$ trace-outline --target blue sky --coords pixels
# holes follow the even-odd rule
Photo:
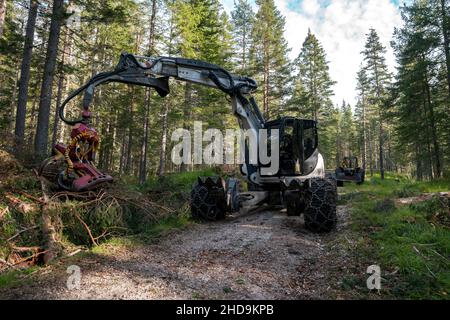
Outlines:
[[[394,27],[401,25],[399,5],[400,0],[274,0],[278,8],[286,20],[286,29],[284,34],[291,48],[290,58],[294,58],[299,54],[301,45],[306,36],[308,28],[316,35],[326,51],[329,62],[331,76],[337,83],[334,88],[335,95],[333,100],[338,105],[344,99],[353,105],[357,102],[355,89],[356,85],[355,77],[362,60],[361,53],[365,40],[365,35],[371,27],[376,29],[383,44],[387,49],[387,62],[391,70],[395,71],[395,61],[390,44]],[[233,0],[220,0],[226,11],[230,12],[233,7]],[[254,0],[250,0],[255,7]]]

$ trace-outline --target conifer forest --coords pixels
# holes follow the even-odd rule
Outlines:
[[[348,65],[353,58],[333,55],[322,28],[304,24],[326,7],[343,3],[350,9],[360,0],[230,0],[0,0],[0,296],[9,299],[235,299],[448,299],[450,291],[450,0],[382,0],[397,10],[398,20],[387,41],[384,31],[367,21],[363,28],[347,30],[363,40],[353,48],[355,60],[345,85],[330,63]],[[255,80],[259,88],[253,92],[254,101],[238,96],[251,106],[255,100],[262,112],[257,116],[271,122],[285,118],[313,120],[317,127],[318,149],[324,160],[324,172],[332,176],[354,156],[365,173],[361,181],[337,184],[336,202],[321,204],[334,207],[330,226],[309,211],[315,195],[299,195],[306,208],[304,221],[292,219],[297,205],[282,189],[281,214],[270,209],[274,190],[264,208],[250,217],[234,213],[223,222],[196,222],[202,208],[193,207],[204,182],[198,176],[224,175],[239,182],[240,170],[236,164],[175,163],[172,153],[179,141],[173,138],[177,129],[193,130],[199,121],[204,129],[239,129],[242,119],[235,121],[233,97],[213,88],[169,77],[170,93],[164,98],[153,88],[114,81],[96,88],[90,108],[90,123],[99,136],[99,144],[86,151],[96,150],[93,162],[103,178],[113,176],[114,182],[103,188],[78,192],[73,188],[54,189],[42,176],[39,167],[58,143],[69,144],[74,137],[71,126],[61,121],[60,112],[65,98],[100,73],[115,70],[122,53],[143,57],[179,57],[204,61],[224,69],[227,75]],[[83,277],[79,291],[66,289],[66,265],[80,265]],[[65,107],[66,119],[80,118],[83,95],[78,96]],[[380,265],[382,285],[369,286],[367,266]],[[249,181],[229,192],[254,192],[263,190]],[[69,151],[60,155],[68,161],[67,178],[74,165]],[[295,5],[310,18],[294,21]],[[53,268],[51,282],[41,275],[44,265]],[[98,270],[91,270],[88,262],[102,256]],[[44,288],[40,293],[26,282],[30,279]],[[123,273],[129,267],[136,285]],[[311,231],[332,230],[326,237]],[[186,253],[193,262],[186,263],[180,252]],[[309,247],[308,242],[320,244],[324,249]],[[293,22],[306,33],[296,32]],[[324,15],[320,23],[326,24],[328,15]]]

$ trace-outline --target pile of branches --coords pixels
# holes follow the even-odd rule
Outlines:
[[[13,236],[9,230],[9,235],[5,236],[0,227],[0,247],[3,247],[3,255],[0,251],[0,270],[18,267],[26,267],[38,263],[46,264],[58,255],[71,255],[87,247],[97,246],[103,241],[111,237],[142,232],[145,227],[158,222],[165,217],[176,213],[176,209],[168,207],[160,201],[165,197],[153,197],[148,194],[127,190],[119,186],[112,186],[106,189],[78,193],[66,191],[52,192],[44,179],[39,178],[42,188],[37,192],[30,194],[22,190],[11,190],[4,195],[9,207],[0,210],[0,225],[8,217],[13,220],[12,225],[20,225]]]
[[[54,194],[49,200],[52,212],[64,213],[59,215],[58,230],[70,230],[66,233],[73,244],[85,244],[97,246],[100,240],[113,236],[126,234],[141,231],[142,226],[153,224],[157,222],[168,215],[175,213],[175,210],[153,201],[137,192],[126,191],[118,188],[111,188],[106,190],[102,189],[98,191],[89,191],[81,193],[67,192],[59,192]]]

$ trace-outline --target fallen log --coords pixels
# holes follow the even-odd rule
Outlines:
[[[396,199],[396,205],[401,206],[406,205],[423,202],[430,200],[435,196],[439,196],[439,198],[441,198],[446,199],[444,198],[450,199],[450,192],[441,192],[437,193],[425,193],[418,196],[405,198]]]

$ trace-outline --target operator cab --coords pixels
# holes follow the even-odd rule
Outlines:
[[[279,145],[279,170],[276,176],[304,176],[313,172],[317,164],[319,155],[318,148],[318,139],[316,122],[312,120],[297,119],[290,117],[285,117],[273,121],[267,122],[264,127],[269,130],[268,137],[272,129],[278,129],[280,142]]]
[[[353,157],[344,157],[343,161],[342,162],[341,167],[345,169],[346,168],[357,168],[358,166],[358,160],[356,156],[351,156]]]

